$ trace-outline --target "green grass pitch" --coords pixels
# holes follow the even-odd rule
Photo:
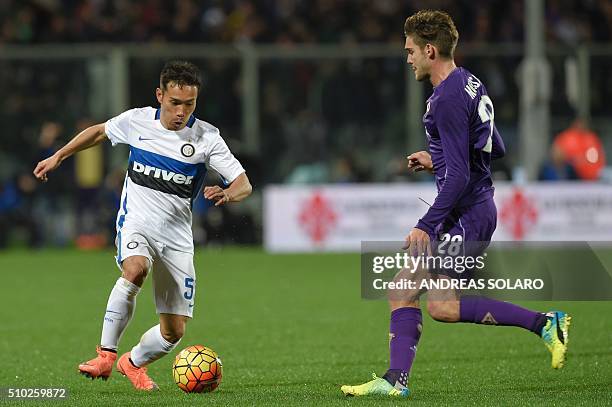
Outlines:
[[[92,357],[99,337],[107,296],[118,275],[112,252],[41,251],[37,252],[16,251],[0,252],[1,299],[0,350],[1,359],[0,387],[66,387],[70,392],[68,401],[52,405],[190,405],[203,402],[212,405],[401,405],[612,405],[612,302],[524,303],[528,307],[541,310],[560,308],[573,315],[568,365],[561,372],[550,369],[550,356],[539,338],[517,328],[437,323],[427,317],[410,381],[411,397],[406,400],[379,398],[344,398],[339,391],[340,384],[357,384],[385,371],[388,358],[388,310],[385,302],[360,300],[359,255],[339,254],[295,255],[269,255],[255,249],[200,250],[195,257],[198,274],[195,315],[179,348],[194,344],[208,345],[219,353],[224,364],[224,378],[219,390],[209,394],[185,394],[174,385],[170,367],[176,352],[150,366],[149,372],[162,390],[151,395],[134,392],[126,379],[115,372],[107,382],[88,380],[77,373],[76,364]],[[138,298],[135,316],[121,341],[120,352],[130,350],[145,330],[157,323],[149,279]],[[37,405],[31,400],[22,405]]]

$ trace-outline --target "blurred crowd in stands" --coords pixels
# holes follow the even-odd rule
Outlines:
[[[462,41],[499,42],[521,41],[523,31],[523,1],[487,0],[312,0],[139,0],[40,0],[18,1],[0,0],[0,42],[25,44],[49,42],[139,42],[162,41],[228,43],[239,41],[251,41],[257,43],[298,43],[395,42],[402,40],[403,18],[419,9],[444,9],[450,12],[461,29]],[[612,3],[608,0],[546,0],[549,39],[571,44],[582,41],[608,41],[612,35]]]
[[[195,115],[218,126],[234,152],[245,165],[256,189],[268,183],[367,182],[415,181],[406,174],[404,158],[406,152],[405,61],[401,58],[377,58],[365,60],[265,60],[260,62],[260,154],[248,153],[242,149],[241,66],[236,60],[208,57],[194,61],[204,70],[205,86]],[[40,0],[22,1],[0,0],[0,45],[87,43],[200,43],[233,44],[246,42],[290,47],[294,44],[338,44],[391,43],[403,47],[403,19],[420,8],[441,8],[453,15],[460,32],[460,44],[518,42],[523,40],[524,5],[523,1],[475,0],[313,0],[205,0],[201,1],[181,0]],[[0,60],[0,117],[4,126],[0,141],[0,248],[18,240],[34,247],[46,244],[71,245],[76,234],[79,247],[97,247],[112,243],[116,210],[125,170],[109,163],[109,144],[70,160],[45,184],[37,184],[29,174],[37,161],[49,155],[84,127],[108,117],[92,117],[91,68],[86,61],[36,60]],[[494,167],[497,179],[512,179],[512,163],[516,158],[519,91],[516,74],[521,57],[463,57],[459,47],[457,60],[479,76],[486,85],[496,107],[496,122],[509,147],[510,157]],[[581,43],[612,42],[612,0],[546,0],[547,40],[569,48]],[[256,243],[260,238],[259,208],[210,210],[203,198],[195,208],[195,240],[216,243]],[[575,157],[597,154],[601,165],[604,149],[592,137],[578,149],[571,143],[574,134],[554,142],[549,160],[542,165],[540,180],[596,179],[592,172],[580,169]],[[153,92],[163,60],[132,59],[129,68],[129,104],[133,107],[154,104]],[[600,86],[592,88],[592,115],[609,114],[608,95],[612,86],[610,61],[595,65],[593,76]],[[566,98],[563,73],[556,72],[551,107],[553,116],[566,118],[552,124],[554,134],[568,127],[576,113]],[[552,69],[563,69],[563,60],[557,60]]]

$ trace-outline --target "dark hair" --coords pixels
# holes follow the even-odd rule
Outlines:
[[[454,51],[458,41],[459,35],[452,18],[445,12],[436,10],[422,10],[411,16],[406,19],[404,27],[404,32],[406,36],[413,36],[413,40],[421,49],[428,43],[435,46],[442,57],[453,58]]]
[[[201,74],[199,68],[190,62],[178,60],[173,60],[166,63],[163,68],[160,75],[160,87],[163,91],[167,89],[167,85],[171,82],[175,83],[178,87],[189,86],[195,86],[200,91],[202,83]]]

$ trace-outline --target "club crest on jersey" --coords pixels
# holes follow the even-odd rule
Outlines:
[[[194,155],[195,151],[195,147],[191,144],[187,143],[188,144],[184,144],[181,148],[181,154],[186,157],[190,157]]]

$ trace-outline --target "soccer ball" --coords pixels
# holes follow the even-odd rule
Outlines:
[[[222,378],[222,363],[215,351],[207,347],[200,345],[195,345],[186,348],[179,353],[176,357],[173,366],[173,375],[175,383],[184,391],[188,393],[195,393],[210,392],[216,389],[220,383]]]

